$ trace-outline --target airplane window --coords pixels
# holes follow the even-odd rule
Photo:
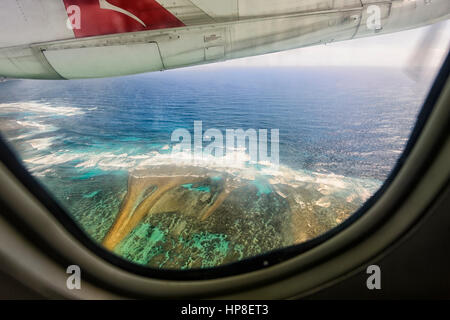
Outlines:
[[[217,267],[309,241],[344,223],[377,191],[387,178],[403,151],[426,95],[448,49],[445,22],[441,22],[440,41],[428,42],[430,26],[391,34],[326,44],[265,55],[159,72],[108,78],[68,80],[24,80],[5,78],[0,84],[0,132],[30,173],[59,203],[92,240],[129,262],[155,269],[182,270]],[[44,54],[59,74],[78,76],[82,69],[67,71],[54,51]],[[207,50],[207,55],[221,55],[224,47],[217,46]],[[417,50],[426,41],[428,48]]]

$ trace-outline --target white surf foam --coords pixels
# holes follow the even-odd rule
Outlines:
[[[56,153],[25,159],[28,165],[40,167],[40,171],[75,160],[80,162],[74,167],[82,171],[97,168],[104,171],[127,170],[131,172],[138,169],[147,169],[155,166],[168,165],[185,167],[190,166],[195,166],[225,173],[234,176],[238,179],[252,181],[260,177],[264,178],[275,187],[279,185],[287,185],[295,188],[303,187],[320,192],[322,196],[316,205],[329,208],[329,196],[338,195],[348,202],[363,201],[367,200],[381,185],[379,181],[341,176],[332,173],[314,172],[303,170],[298,170],[282,165],[277,166],[267,163],[263,166],[249,165],[250,157],[244,150],[236,151],[222,158],[218,158],[211,155],[200,158],[196,158],[189,152],[162,153],[155,151],[142,154],[137,154],[106,152],[98,152],[94,150],[84,152],[75,153],[71,152],[65,153]],[[41,148],[52,141],[42,140]]]
[[[49,138],[44,138],[27,140],[27,144],[28,143],[35,149],[41,151],[49,148],[52,144],[56,137],[47,137]]]
[[[25,102],[23,103],[0,103],[0,112],[4,113],[15,112],[32,112],[38,114],[46,114],[55,115],[70,116],[79,115],[84,113],[80,108],[64,106],[55,106],[47,103],[33,102]]]

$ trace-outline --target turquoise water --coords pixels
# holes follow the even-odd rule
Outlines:
[[[201,186],[193,187],[193,184],[185,184],[181,186],[190,190],[194,190],[202,192],[211,192],[211,188],[208,186]]]
[[[252,181],[252,184],[256,186],[258,190],[257,193],[258,197],[259,196],[263,194],[268,194],[272,192],[272,190],[270,186],[271,185],[267,183],[269,182],[259,179],[255,179],[257,180]]]

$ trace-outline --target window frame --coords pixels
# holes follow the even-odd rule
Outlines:
[[[362,243],[389,221],[396,217],[395,211],[413,194],[415,188],[425,176],[448,138],[448,134],[445,129],[445,118],[449,114],[443,105],[438,110],[434,108],[445,87],[448,94],[450,67],[450,53],[446,59],[425,101],[404,151],[387,179],[379,190],[358,210],[348,219],[341,224],[318,237],[300,244],[280,249],[227,265],[211,268],[188,270],[160,270],[134,264],[112,253],[90,239],[70,216],[23,166],[4,141],[0,138],[1,174],[0,201],[6,209],[1,211],[10,223],[19,227],[22,232],[62,266],[78,262],[89,279],[96,283],[140,296],[170,297],[215,295],[242,290],[256,286],[268,285],[280,279],[288,279],[297,273],[310,271],[321,262],[331,260],[356,244]],[[418,212],[409,218],[409,227],[422,214]],[[5,185],[8,180],[12,183],[20,184],[8,191]],[[20,194],[27,199],[19,202],[14,200]],[[421,151],[414,150],[421,141]],[[440,184],[444,183],[446,177],[442,176]]]

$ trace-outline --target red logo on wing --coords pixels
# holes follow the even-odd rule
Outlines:
[[[132,1],[128,0],[63,0],[66,7],[66,9],[73,5],[79,6],[81,10],[81,28],[73,28],[76,38],[101,35],[120,33],[167,28],[171,28],[184,26],[184,24],[155,0],[136,0]]]

